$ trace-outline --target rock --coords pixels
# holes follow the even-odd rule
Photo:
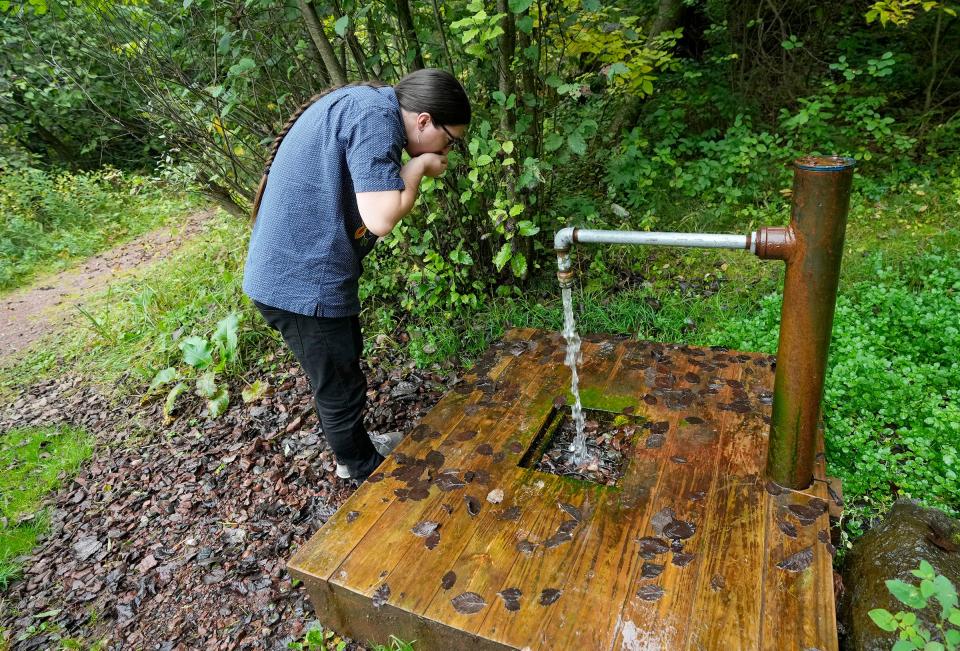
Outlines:
[[[843,571],[844,593],[840,601],[838,625],[843,649],[850,651],[888,651],[897,641],[896,633],[883,632],[869,617],[868,611],[881,607],[894,614],[899,611],[917,612],[918,624],[935,631],[931,618],[937,609],[931,608],[918,612],[901,603],[891,595],[885,584],[887,579],[898,579],[917,586],[920,580],[911,574],[911,570],[918,568],[921,560],[929,562],[937,573],[943,575],[956,586],[960,586],[960,552],[951,550],[950,540],[955,544],[960,536],[960,522],[937,510],[924,508],[910,501],[901,500],[894,505],[884,521],[857,541],[847,557]]]

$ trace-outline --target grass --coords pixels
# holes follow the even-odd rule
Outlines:
[[[20,567],[16,559],[31,550],[37,539],[47,528],[47,513],[41,506],[42,499],[51,491],[62,485],[92,453],[93,437],[82,429],[66,426],[52,427],[35,427],[11,430],[0,436],[0,589],[5,589],[8,583],[18,574]]]
[[[55,174],[32,168],[6,170],[0,178],[0,293],[9,292],[28,283],[41,274],[58,271],[103,250],[130,240],[143,233],[169,223],[196,205],[190,197],[173,193],[157,179],[106,168],[95,172],[62,172]]]

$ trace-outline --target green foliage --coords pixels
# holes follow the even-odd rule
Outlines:
[[[849,506],[846,510],[847,527],[854,535],[862,529],[863,519],[890,505],[897,497],[910,497],[954,513],[960,508],[955,498],[960,492],[960,363],[960,259],[957,252],[932,250],[891,268],[878,252],[868,258],[872,279],[851,285],[838,297],[823,408],[826,430],[827,457],[830,472],[842,478]],[[742,349],[775,352],[782,296],[774,294],[765,297],[755,315],[721,324],[710,342]]]
[[[887,588],[896,599],[914,611],[921,611],[929,607],[935,608],[936,630],[932,631],[917,623],[916,612],[900,611],[894,614],[882,608],[871,610],[868,614],[877,626],[886,632],[898,632],[899,640],[892,646],[893,651],[955,651],[960,648],[960,612],[957,589],[947,577],[936,574],[932,566],[926,560],[921,560],[919,568],[911,571],[913,575],[921,580],[918,586],[899,580],[886,580]]]
[[[191,205],[190,201],[173,193],[155,178],[123,173],[109,167],[96,172],[52,173],[32,168],[10,169],[0,176],[0,290],[15,288],[24,284],[39,272],[55,270],[167,223]]]
[[[129,101],[129,88],[117,83],[107,72],[106,68],[83,54],[84,45],[95,37],[95,24],[90,21],[71,22],[69,29],[63,29],[67,13],[78,11],[67,3],[51,3],[49,7],[45,0],[0,3],[0,33],[2,37],[0,52],[0,168],[12,163],[29,163],[43,168],[52,164],[88,168],[109,164],[134,165],[146,163],[160,147],[159,132],[148,137],[137,107]],[[100,112],[107,111],[113,120]]]
[[[314,624],[300,640],[289,642],[287,648],[294,651],[342,651],[347,648],[347,643],[333,631],[325,629],[320,624]],[[375,644],[370,646],[371,651],[414,651],[413,643],[402,641],[391,634],[389,646]]]
[[[65,426],[12,429],[0,435],[0,590],[4,590],[8,584],[19,572],[18,557],[30,551],[38,537],[46,530],[48,521],[47,512],[40,507],[42,499],[76,471],[92,452],[93,438],[81,429]]]
[[[238,334],[240,315],[233,312],[219,321],[210,339],[194,335],[184,338],[178,345],[183,354],[183,365],[179,367],[167,367],[157,372],[150,384],[148,393],[173,382],[177,382],[169,391],[164,402],[164,414],[167,419],[171,419],[177,398],[187,391],[187,382],[192,375],[195,380],[195,393],[206,401],[207,411],[209,418],[217,418],[223,414],[229,406],[230,398],[227,386],[217,382],[217,377],[237,362]]]
[[[957,10],[947,3],[928,0],[881,0],[874,3],[864,17],[868,24],[878,20],[885,27],[889,22],[900,27],[907,25],[916,17],[918,8],[925,12],[933,10],[943,11],[947,15],[953,17],[957,16]]]

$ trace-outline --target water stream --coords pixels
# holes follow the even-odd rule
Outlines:
[[[571,287],[562,287],[562,294],[564,317],[563,335],[567,343],[565,363],[571,370],[571,392],[574,397],[574,403],[572,407],[572,416],[576,429],[576,435],[570,447],[571,460],[574,465],[582,465],[588,461],[588,455],[586,445],[584,420],[579,391],[579,382],[577,366],[581,359],[581,341],[576,331],[573,309]]]

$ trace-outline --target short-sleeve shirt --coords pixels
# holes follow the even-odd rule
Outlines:
[[[366,230],[359,214],[355,192],[403,190],[405,186],[401,176],[401,153],[406,137],[399,105],[393,88],[360,86],[335,90],[310,106],[296,121],[282,141],[272,165],[252,234],[244,272],[243,289],[249,297],[266,305],[301,314],[328,317],[352,316],[360,312],[358,289],[363,257],[371,250],[377,238]]]

